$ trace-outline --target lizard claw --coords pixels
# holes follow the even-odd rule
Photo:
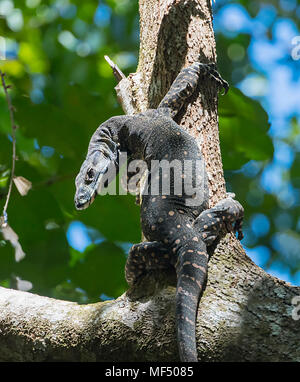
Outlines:
[[[224,92],[220,94],[225,95],[226,95],[229,89],[229,85],[227,81],[223,79],[219,73],[216,69],[216,66],[214,66],[210,71],[210,76],[215,79],[219,86],[219,87],[224,89]]]

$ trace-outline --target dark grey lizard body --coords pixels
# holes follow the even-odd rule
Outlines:
[[[175,267],[177,275],[176,308],[177,336],[181,361],[197,361],[197,354],[195,336],[195,324],[198,301],[206,278],[208,258],[207,249],[223,230],[235,223],[234,229],[238,231],[241,239],[241,225],[243,214],[243,208],[238,202],[229,197],[219,202],[214,208],[208,209],[208,187],[204,161],[196,141],[173,120],[186,99],[194,92],[201,75],[208,75],[213,78],[223,87],[227,88],[227,84],[214,69],[213,66],[196,63],[181,71],[167,94],[157,109],[131,116],[120,116],[114,117],[103,123],[96,131],[91,139],[87,156],[76,179],[76,187],[75,204],[78,209],[86,208],[93,200],[101,185],[101,178],[110,165],[118,165],[118,152],[127,152],[129,160],[140,159],[146,162],[149,173],[143,192],[141,206],[141,224],[144,235],[148,241],[135,245],[131,249],[127,260],[125,272],[128,283],[132,284],[145,272],[152,269]],[[169,174],[164,174],[158,166],[152,166],[154,161],[158,162],[167,161],[176,165]],[[171,186],[166,193],[163,187],[166,181]],[[178,168],[184,169],[180,176],[177,172]],[[187,162],[190,167],[190,172],[186,171]],[[153,183],[158,186],[153,193]]]

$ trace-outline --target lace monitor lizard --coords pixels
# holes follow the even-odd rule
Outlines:
[[[198,304],[207,273],[208,256],[207,249],[221,234],[224,230],[238,232],[238,238],[242,240],[243,207],[229,194],[209,210],[207,177],[204,169],[196,186],[202,190],[201,204],[191,205],[191,196],[183,190],[182,194],[175,194],[173,186],[177,175],[170,171],[170,194],[164,195],[160,183],[158,195],[151,194],[151,181],[162,177],[161,171],[153,170],[149,172],[147,184],[141,199],[141,227],[147,241],[131,246],[124,273],[127,281],[131,286],[145,271],[166,267],[175,267],[177,277],[176,300],[176,315],[177,339],[181,361],[197,361],[197,354],[195,334],[195,324]],[[196,162],[205,163],[195,139],[181,128],[173,119],[187,100],[196,89],[200,78],[206,76],[217,82],[219,88],[228,89],[228,84],[221,77],[213,64],[204,64],[197,62],[180,72],[166,95],[156,109],[130,116],[115,116],[100,125],[91,138],[87,155],[76,178],[75,205],[77,209],[87,208],[93,201],[100,189],[102,176],[110,166],[118,166],[119,152],[126,152],[129,159],[143,159],[149,170],[152,160],[177,160],[181,163],[189,160],[194,171]],[[189,186],[195,185],[195,175],[185,179]]]

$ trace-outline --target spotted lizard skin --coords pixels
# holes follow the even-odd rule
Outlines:
[[[125,269],[125,276],[129,285],[133,285],[146,271],[164,268],[175,267],[177,277],[176,300],[176,327],[180,361],[196,362],[197,356],[195,325],[198,304],[207,275],[208,256],[207,247],[211,245],[226,231],[237,231],[240,240],[242,236],[243,207],[230,194],[209,210],[207,175],[205,169],[200,175],[199,183],[194,183],[199,174],[195,174],[197,161],[205,165],[201,152],[194,138],[182,129],[173,119],[187,100],[196,89],[201,78],[206,77],[210,78],[227,91],[229,86],[220,76],[213,65],[197,62],[181,71],[157,109],[131,116],[115,116],[101,124],[92,137],[88,149],[87,156],[76,179],[75,205],[77,209],[87,208],[97,195],[101,178],[109,166],[118,164],[119,152],[127,152],[129,160],[136,159],[143,159],[151,169],[151,160],[177,160],[181,163],[190,159],[194,175],[185,180],[191,187],[200,186],[202,193],[201,203],[190,205],[186,202],[191,199],[191,194],[187,195],[184,188],[181,194],[176,193],[173,186],[177,176],[174,171],[170,173],[170,194],[164,195],[160,181],[158,194],[151,194],[151,185],[154,179],[162,180],[162,172],[158,169],[154,169],[149,172],[148,179],[141,201],[141,227],[147,241],[131,246]]]

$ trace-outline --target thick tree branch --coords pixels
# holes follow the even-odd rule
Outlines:
[[[0,288],[0,361],[173,361],[178,359],[174,322],[174,286],[166,286],[172,284],[171,275],[146,276],[137,288],[113,301],[86,305],[52,299],[29,293]],[[199,358],[205,361],[300,361],[299,332],[299,322],[292,319],[293,306],[291,302],[293,297],[300,294],[300,288],[294,288],[279,280],[268,275],[247,258],[242,256],[240,246],[237,242],[231,248],[231,255],[227,248],[228,234],[224,241],[217,247],[217,254],[210,260],[208,282],[199,308],[197,330]]]

